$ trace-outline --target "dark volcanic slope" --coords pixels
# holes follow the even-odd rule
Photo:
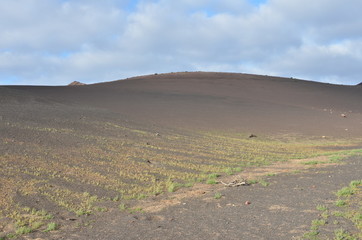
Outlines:
[[[355,86],[342,86],[283,78],[243,74],[221,73],[199,73],[175,73],[144,76],[112,82],[81,86],[49,87],[10,86],[0,87],[0,102],[7,102],[53,104],[62,104],[94,108],[101,108],[115,113],[141,123],[208,130],[214,129],[260,133],[299,133],[318,136],[322,135],[331,136],[362,136],[362,88]],[[346,117],[340,115],[345,113]]]

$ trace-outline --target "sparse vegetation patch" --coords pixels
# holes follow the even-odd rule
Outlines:
[[[327,205],[318,205],[316,210],[322,211],[321,218],[312,221],[311,230],[303,235],[303,239],[309,239],[320,240],[324,239],[345,240],[353,240],[362,239],[362,180],[351,181],[348,187],[345,187],[336,192],[337,199],[334,204]]]
[[[281,161],[327,155],[331,158],[338,153],[343,157],[354,154],[361,154],[361,151],[340,151],[326,148],[336,144],[332,142],[306,139],[293,142],[259,136],[251,141],[244,135],[219,132],[195,132],[146,126],[110,117],[102,121],[91,116],[100,114],[86,108],[81,122],[78,118],[70,119],[56,118],[56,114],[62,114],[64,110],[57,112],[55,107],[51,122],[48,118],[36,122],[22,120],[0,121],[0,166],[0,218],[6,218],[18,226],[12,235],[24,234],[34,231],[44,231],[50,223],[56,223],[55,212],[65,211],[81,218],[107,211],[110,206],[124,210],[125,206],[119,205],[132,199],[141,199],[167,192],[174,192],[183,187],[189,187],[198,182],[217,185],[219,176],[236,174],[247,167],[254,167],[266,165]],[[360,140],[350,141],[338,142],[338,145],[353,146],[360,143]],[[74,116],[78,116],[78,110],[70,107],[67,111],[74,112]],[[28,112],[22,108],[20,112],[25,111],[24,114],[36,115],[36,112]],[[269,182],[258,180],[263,185],[267,186]],[[247,180],[252,184],[254,180]]]

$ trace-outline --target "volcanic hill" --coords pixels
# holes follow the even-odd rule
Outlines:
[[[7,102],[11,99],[16,102],[31,104],[59,104],[97,108],[123,116],[138,122],[162,126],[204,130],[217,129],[229,131],[238,131],[254,133],[293,133],[320,136],[360,136],[362,132],[362,89],[354,86],[335,85],[287,78],[231,73],[191,72],[161,74],[137,77],[110,82],[73,87],[61,87],[4,86],[0,88],[0,102]]]

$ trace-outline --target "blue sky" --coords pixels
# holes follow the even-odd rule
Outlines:
[[[141,0],[137,1],[125,0],[0,0],[0,85],[65,85],[73,81],[91,83],[115,80],[145,74],[184,71],[212,71],[239,72],[292,77],[339,84],[356,84],[362,82],[362,16],[360,12],[362,0],[351,0],[347,3],[339,0],[269,0],[265,1],[239,0]]]

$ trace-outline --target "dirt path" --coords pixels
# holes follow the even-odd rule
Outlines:
[[[202,195],[202,191],[198,196],[179,200],[178,204],[153,212],[143,212],[132,213],[116,211],[104,214],[94,222],[90,221],[90,226],[69,231],[54,232],[50,235],[36,234],[31,237],[41,239],[166,239],[271,239],[297,239],[309,230],[311,221],[318,217],[317,205],[324,204],[336,200],[335,191],[347,185],[352,180],[361,179],[362,161],[361,157],[355,157],[348,160],[342,165],[334,165],[323,168],[311,168],[300,173],[285,173],[265,178],[271,184],[267,186],[256,184],[250,186],[211,188]],[[216,191],[223,196],[219,199],[214,198]]]

